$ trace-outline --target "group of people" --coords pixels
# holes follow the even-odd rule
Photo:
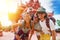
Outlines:
[[[41,5],[38,3],[38,0],[36,0],[36,2],[35,3],[32,2],[33,0],[30,1],[32,3],[29,3],[27,5],[30,6],[27,8],[28,9],[23,11],[23,13],[20,15],[20,18],[19,18],[18,23],[14,23],[11,25],[14,26],[14,27],[12,27],[12,29],[11,30],[12,32],[15,32],[13,34],[14,34],[12,37],[13,37],[12,40],[50,40],[51,36],[52,36],[52,40],[56,40],[55,23],[56,20],[52,17],[53,16],[53,14],[52,15],[51,14],[50,15],[47,14],[46,9],[38,5]],[[0,36],[3,36],[2,31],[0,31]],[[6,29],[5,31],[7,31]],[[33,6],[32,5],[33,5]],[[15,28],[14,28],[15,27]],[[15,36],[14,35],[15,35]],[[13,36],[14,36],[14,37]],[[8,39],[8,38],[7,38]],[[0,39],[1,40],[1,39]],[[11,40],[11,39],[10,40]]]
[[[18,20],[18,23],[14,24],[17,25],[18,27],[16,28],[15,37],[14,40],[50,40],[51,36],[52,36],[52,40],[56,40],[56,32],[55,32],[55,27],[54,26],[55,26],[55,21],[54,18],[51,17],[52,18],[48,17],[48,14],[46,13],[46,9],[42,7],[39,8],[37,9],[36,13],[33,14],[30,11],[29,12],[25,12],[22,15],[20,15],[20,19]],[[34,37],[36,37],[34,38]],[[32,15],[31,14],[32,14]],[[53,20],[52,19],[53,19]]]

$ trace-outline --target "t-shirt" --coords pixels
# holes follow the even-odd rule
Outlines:
[[[50,21],[49,19],[50,29],[48,28],[46,24],[46,20],[42,21],[44,22],[40,21],[39,22],[42,28],[42,30],[45,34],[49,34],[51,33],[47,30],[51,30],[49,29],[54,30],[55,30],[54,24],[51,19]]]
[[[17,29],[20,29],[25,33],[26,33],[32,28],[26,28],[25,25],[25,21],[24,20],[20,20],[17,22],[22,24],[22,27],[18,27]],[[17,30],[17,31],[18,31],[19,30]]]
[[[18,19],[18,24],[19,26],[17,27],[23,27],[24,25],[24,21],[25,20],[21,19],[19,21]],[[20,23],[21,25],[22,26],[19,25]]]
[[[40,26],[39,22],[35,24],[34,27],[35,30],[39,30],[35,32],[37,33],[36,34],[37,36],[40,35],[40,31],[42,30],[41,24]]]
[[[29,28],[22,28],[22,31],[25,33],[29,32],[31,29]]]
[[[42,29],[39,23],[40,22],[36,23],[34,26],[34,29],[39,30],[41,30]]]

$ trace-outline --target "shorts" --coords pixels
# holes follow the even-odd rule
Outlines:
[[[52,35],[46,34],[44,34],[40,36],[40,40],[50,40],[51,36]]]

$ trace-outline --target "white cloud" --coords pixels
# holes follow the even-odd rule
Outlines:
[[[57,19],[60,20],[60,15],[54,15],[54,17],[57,21]]]
[[[52,4],[51,1],[53,0],[39,0],[40,4],[41,2],[41,6],[42,6],[47,10],[45,11],[49,12],[53,11],[52,6],[51,8]]]
[[[22,0],[22,3],[25,4],[27,3],[25,2],[29,2],[29,0]]]

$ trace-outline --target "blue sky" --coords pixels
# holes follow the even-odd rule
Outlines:
[[[47,10],[45,11],[50,12],[54,11],[55,16],[54,14],[54,16],[56,20],[59,19],[60,21],[60,0],[39,0],[40,4],[41,2],[41,6],[42,6]]]
[[[55,14],[60,14],[60,0],[53,0],[52,2],[51,0],[53,11],[54,9]]]
[[[53,12],[56,14],[60,14],[60,0],[39,0],[40,4],[41,2],[41,7],[42,5],[45,9],[46,7],[47,12],[55,11]]]

